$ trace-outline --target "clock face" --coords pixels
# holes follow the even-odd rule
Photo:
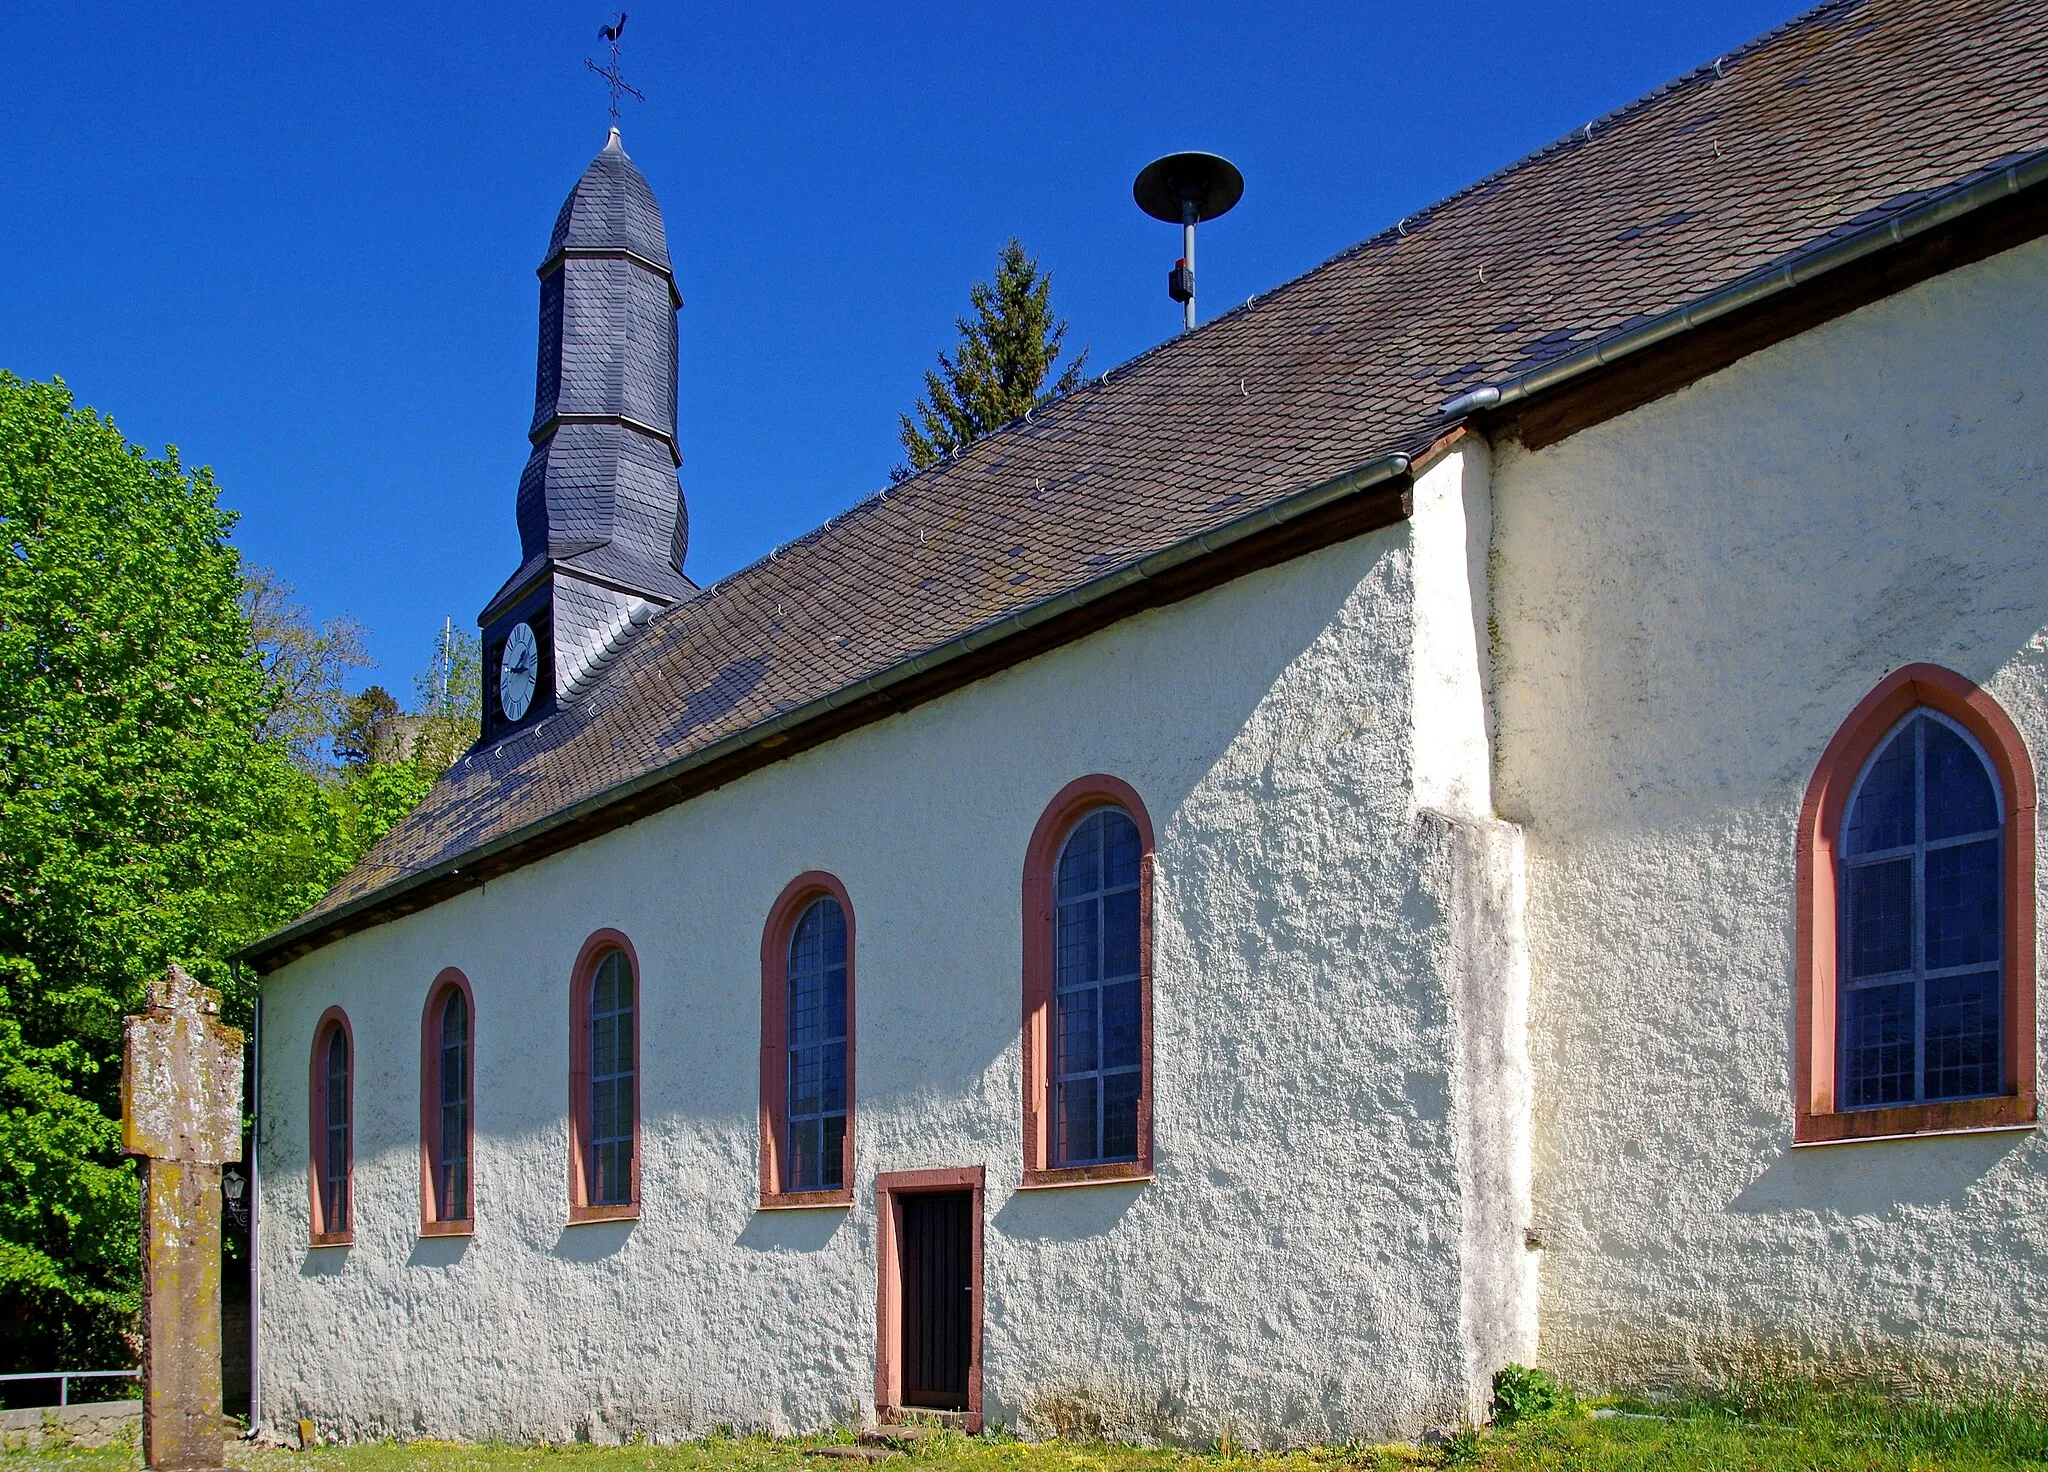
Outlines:
[[[511,629],[503,647],[499,677],[500,704],[506,720],[517,722],[529,709],[535,691],[539,670],[539,652],[535,636],[528,623],[520,622]]]

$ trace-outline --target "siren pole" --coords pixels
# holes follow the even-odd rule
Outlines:
[[[1234,165],[1218,155],[1196,151],[1165,156],[1144,167],[1133,183],[1134,200],[1145,213],[1164,222],[1181,224],[1183,233],[1183,253],[1168,275],[1168,295],[1183,306],[1183,332],[1194,329],[1197,319],[1195,300],[1195,227],[1200,222],[1222,216],[1238,203],[1245,187],[1242,175]]]

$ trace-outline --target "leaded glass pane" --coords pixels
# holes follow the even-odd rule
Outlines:
[[[1132,1071],[1104,1076],[1103,1129],[1102,1153],[1105,1159],[1128,1158],[1138,1153],[1137,1121],[1140,1081],[1139,1072]]]
[[[1111,890],[1138,884],[1141,852],[1141,842],[1135,824],[1121,810],[1106,810],[1096,816],[1103,826],[1105,872],[1102,884],[1105,889]]]
[[[1928,850],[1925,869],[1926,965],[1929,970],[1997,962],[2000,946],[2000,856],[1997,838]]]
[[[1850,977],[1858,978],[1882,975],[1908,970],[1912,964],[1912,917],[1913,859],[1907,859],[1863,865],[1850,869],[1848,883],[1848,948]]]
[[[1850,991],[1843,997],[1843,1097],[1847,1107],[1861,1107],[1910,1101],[1914,1090],[1914,986],[1907,984]]]
[[[1055,1086],[1056,1111],[1055,1132],[1059,1144],[1062,1164],[1098,1160],[1098,1078],[1091,1076],[1059,1081]]]
[[[1100,928],[1099,905],[1092,898],[1082,902],[1060,906],[1057,912],[1058,932],[1056,950],[1057,985],[1063,989],[1095,983],[1099,974]]]
[[[2001,989],[1996,972],[1930,980],[1926,985],[1925,1014],[1927,1098],[1951,1098],[1995,1092],[2000,1084]]]
[[[1061,1074],[1066,1075],[1093,1071],[1099,1067],[1098,1044],[1098,990],[1093,987],[1056,994]]]
[[[1133,1158],[1137,1155],[1136,1117],[1142,1062],[1140,892],[1142,845],[1136,825],[1124,811],[1111,806],[1086,815],[1071,830],[1057,863],[1055,896],[1052,1141],[1055,1164],[1072,1165]]]
[[[1883,851],[1915,842],[1916,834],[1915,740],[1910,725],[1893,737],[1866,774],[1851,810],[1845,837],[1845,852],[1852,856]]]
[[[1970,744],[1944,723],[1923,718],[1920,722],[1926,768],[1926,835],[1928,842],[1992,831],[2000,826],[1996,793],[1990,774]]]
[[[792,1120],[790,1127],[790,1165],[792,1177],[792,1189],[817,1189],[814,1183],[820,1179],[822,1163],[821,1152],[822,1120],[815,1116],[807,1119]]]
[[[817,1190],[843,1185],[843,1145],[848,1104],[847,1071],[848,976],[845,913],[835,898],[824,895],[807,906],[792,930],[787,958],[787,1177],[785,1190]]]
[[[1865,772],[1851,805],[1842,836],[1839,1103],[1856,1108],[1995,1094],[2001,1088],[2003,840],[1996,777],[1975,745],[1944,718],[1920,710],[1903,721]]]
[[[1133,980],[1102,987],[1100,991],[1102,1014],[1102,1066],[1107,1069],[1138,1067],[1141,1061],[1141,1023],[1139,983]]]
[[[819,1161],[821,1188],[837,1188],[844,1185],[844,1147],[846,1116],[841,1113],[824,1116],[822,1122],[824,1139]]]
[[[1063,849],[1058,868],[1059,899],[1063,901],[1091,896],[1101,888],[1101,837],[1102,815],[1098,813],[1085,818],[1076,826]]]
[[[1138,892],[1134,886],[1119,893],[1105,893],[1101,903],[1102,955],[1101,970],[1104,980],[1138,975],[1140,945]]]

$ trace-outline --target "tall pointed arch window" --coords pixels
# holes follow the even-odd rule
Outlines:
[[[2028,755],[2008,717],[1982,690],[1950,671],[1923,664],[1899,671],[1862,702],[1825,754],[1803,809],[1800,859],[1797,1140],[1802,1143],[2026,1124],[2034,1119],[2033,892],[2034,787]]]
[[[1135,790],[1114,777],[1094,776],[1076,780],[1056,797],[1038,824],[1027,853],[1024,887],[1025,1186],[1036,1187],[1149,1178],[1152,1167],[1152,994],[1151,895],[1154,844],[1150,820]]]
[[[771,908],[762,941],[761,1204],[765,1209],[851,1205],[854,1149],[854,918],[845,887],[831,874],[815,871],[794,879]]]
[[[604,929],[587,940],[574,970],[571,993],[571,1222],[636,1218],[639,1211],[638,968],[630,943],[618,932]]]
[[[473,1230],[473,1120],[475,1017],[473,996],[465,976],[451,967],[440,974],[430,989],[422,1020],[421,1057],[422,1235],[463,1235]]]
[[[353,1241],[353,1104],[354,1054],[352,1031],[346,1013],[336,1006],[324,1012],[315,1029],[311,1064],[310,1153],[311,1241],[314,1246],[346,1245]]]
[[[1987,759],[1967,733],[1937,712],[1919,707],[1896,726],[1861,776],[1844,825],[1838,896],[1843,925],[1839,977],[1839,1103],[1851,1109],[1997,1094],[2001,1088],[2002,974],[2001,942],[2003,801]]]

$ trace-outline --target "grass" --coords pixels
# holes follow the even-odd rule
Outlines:
[[[1271,1454],[1151,1448],[1107,1442],[1021,1442],[998,1435],[976,1439],[948,1436],[884,1466],[885,1472],[1414,1472],[1434,1468],[1497,1472],[1570,1469],[1574,1472],[1722,1472],[1722,1468],[1775,1472],[1852,1472],[2039,1468],[2048,1472],[2048,1397],[2037,1392],[1959,1402],[1908,1401],[1876,1391],[1791,1384],[1737,1388],[1670,1401],[1619,1400],[1591,1409],[1574,1403],[1437,1445],[1334,1448]],[[530,1447],[389,1442],[297,1453],[238,1445],[230,1461],[249,1472],[867,1472],[865,1465],[807,1458],[802,1453],[825,1438],[713,1437],[672,1446]],[[135,1472],[140,1456],[131,1446],[89,1450],[58,1449],[0,1455],[4,1472]]]

